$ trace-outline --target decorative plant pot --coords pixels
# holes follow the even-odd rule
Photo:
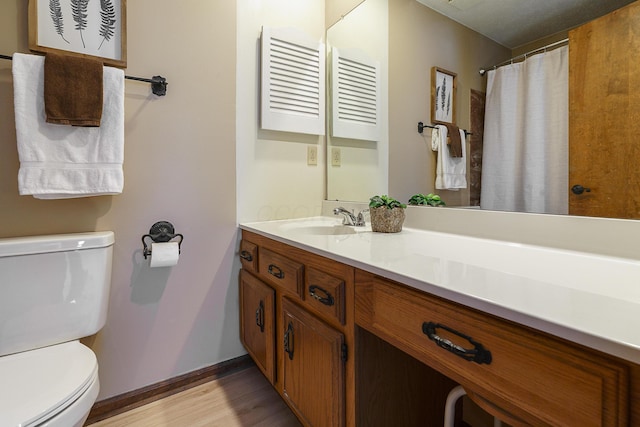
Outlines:
[[[372,231],[377,232],[391,233],[400,232],[405,218],[405,209],[397,207],[392,209],[382,206],[383,207],[370,208],[371,223]]]

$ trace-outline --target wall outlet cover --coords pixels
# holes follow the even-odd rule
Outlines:
[[[331,150],[331,162],[332,166],[340,166],[341,164],[341,152],[340,148],[333,147]]]
[[[313,145],[311,145],[307,147],[307,164],[310,165],[317,165],[318,161],[318,151],[317,146]]]

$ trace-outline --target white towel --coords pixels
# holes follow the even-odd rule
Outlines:
[[[13,57],[13,77],[16,132],[20,167],[18,177],[19,193],[42,199],[70,198],[117,194],[122,192],[124,181],[122,168],[124,153],[124,72],[120,69],[105,66],[103,74],[103,112],[101,126],[93,128],[51,124],[45,122],[44,93],[44,56],[15,53]]]
[[[447,142],[447,127],[442,125],[437,125],[432,131],[432,150],[438,152],[437,159],[435,188],[457,191],[458,189],[467,188],[466,171],[466,143],[464,130],[460,129],[462,157],[450,157]]]

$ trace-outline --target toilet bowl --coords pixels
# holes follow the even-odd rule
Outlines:
[[[96,357],[92,350],[80,343],[77,339],[96,333],[105,324],[108,292],[110,286],[113,232],[95,232],[69,235],[6,239],[0,239],[0,427],[82,427],[99,393],[98,365]]]
[[[2,381],[0,388],[0,425],[28,427],[81,426],[96,398],[99,390],[99,383],[97,375],[97,362],[93,352],[77,341],[65,343],[7,356],[0,358],[0,377]]]

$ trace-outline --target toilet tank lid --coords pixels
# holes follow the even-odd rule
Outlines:
[[[112,246],[114,242],[114,233],[111,231],[99,231],[95,232],[75,233],[54,235],[0,238],[0,258],[12,256],[56,252],[71,251]]]

